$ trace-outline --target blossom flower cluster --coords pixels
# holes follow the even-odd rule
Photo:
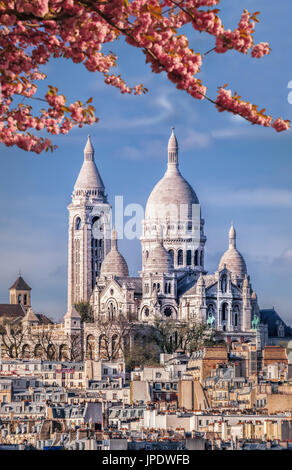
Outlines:
[[[113,73],[118,58],[113,52],[103,53],[103,46],[124,36],[127,44],[142,50],[154,73],[166,73],[168,78],[179,90],[184,90],[196,99],[213,101],[220,112],[225,111],[239,114],[252,123],[272,127],[279,132],[290,128],[289,120],[274,119],[253,105],[222,87],[219,88],[217,99],[213,100],[207,96],[207,89],[198,76],[202,67],[205,54],[191,50],[186,34],[180,34],[181,28],[188,24],[196,31],[204,32],[214,37],[214,52],[222,54],[232,49],[244,54],[250,53],[252,58],[260,58],[270,53],[269,43],[254,44],[253,36],[259,12],[251,14],[245,9],[235,30],[225,29],[219,16],[218,4],[220,0],[36,0],[7,0],[0,3],[0,141],[8,146],[16,145],[22,149],[38,153],[55,147],[49,138],[35,136],[36,131],[43,131],[53,135],[68,133],[75,126],[90,125],[97,121],[91,98],[85,103],[78,101],[67,105],[65,95],[51,85],[44,97],[37,96],[38,82],[47,78],[41,69],[52,58],[66,58],[77,64],[83,64],[88,71],[103,73],[105,83],[119,89],[120,93],[140,95],[148,90],[141,84],[130,87],[121,76]],[[43,101],[45,107],[36,113],[32,105],[35,99]]]

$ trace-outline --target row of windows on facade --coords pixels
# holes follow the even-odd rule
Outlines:
[[[175,253],[173,249],[167,250],[170,255],[173,263],[174,265],[176,261],[177,266],[184,265],[184,253],[186,253],[186,265],[191,266],[192,264],[196,266],[203,266],[203,258],[204,254],[203,251],[195,250],[194,255],[193,257],[192,252],[192,250],[186,250],[186,252],[183,251],[185,250],[179,249],[176,254],[176,259],[175,258]],[[146,249],[145,256],[147,260],[149,256],[149,251],[147,250]]]
[[[172,292],[171,286],[171,282],[165,282],[163,292],[164,290],[164,294],[171,294]],[[152,292],[156,291],[158,293],[162,292],[161,291],[161,287],[160,283],[153,283],[152,288]],[[150,288],[148,283],[147,282],[144,286],[144,290],[145,294],[149,293]]]
[[[24,344],[22,348],[21,353],[22,358],[29,358],[32,356],[31,355],[36,358],[42,358],[43,354],[43,347],[39,344],[38,344],[34,347],[31,348],[28,344]],[[59,360],[66,358],[67,358],[68,361],[69,354],[69,350],[67,345],[64,344],[59,346],[59,348],[55,348],[54,346],[50,345],[48,347],[47,351],[47,355],[53,357],[58,356]],[[1,351],[2,357],[5,357],[6,353],[6,349],[4,345],[1,346]]]
[[[18,297],[18,304],[27,305],[27,294],[19,294]]]
[[[239,322],[239,316],[240,310],[238,305],[235,305],[232,310],[231,315],[231,319],[233,326],[238,326]],[[228,320],[228,316],[229,308],[227,303],[223,303],[221,309],[220,318],[222,324],[222,322],[226,322]],[[207,316],[209,317],[213,316],[215,320],[215,307],[212,303],[208,305],[207,310]]]
[[[171,317],[174,311],[171,307],[165,307],[163,311],[164,316],[169,317]],[[150,315],[150,311],[148,307],[146,307],[143,309],[143,313],[145,317],[148,317]]]
[[[102,230],[103,232],[103,224],[100,224],[99,221],[102,220],[101,217],[97,216],[93,218],[91,222],[92,227],[99,228],[101,232]],[[75,220],[75,230],[79,231],[82,227],[82,222],[80,217],[76,217]]]
[[[192,222],[188,222],[184,224],[173,225],[175,224],[168,224],[166,225],[162,224],[158,227],[155,225],[150,226],[146,225],[145,227],[145,231],[157,231],[157,228],[163,231],[170,230],[183,230],[187,229],[187,231],[198,230],[199,227],[197,225],[193,225]],[[172,214],[172,217],[177,217],[177,214]],[[192,216],[191,212],[187,215]]]
[[[96,190],[96,189],[87,190],[89,189],[85,190],[78,190],[74,191],[74,195],[78,196],[89,195],[93,195],[104,196],[104,191],[100,189]]]
[[[101,335],[98,340],[98,349],[97,347],[98,356],[101,357],[103,356],[103,353],[107,353],[110,351],[113,359],[118,357],[119,341],[118,335],[113,335],[110,341],[108,339],[105,335]],[[91,335],[87,338],[86,345],[86,357],[91,360],[94,359],[95,341],[94,337]],[[126,345],[129,341],[124,338],[124,345]],[[115,368],[113,374],[117,374],[116,369]],[[107,371],[103,373],[107,376]]]
[[[223,293],[227,291],[227,276],[225,275],[221,276],[220,285],[221,290]],[[171,292],[171,284],[170,282],[166,282],[165,284],[164,282],[164,293],[166,294],[170,294]],[[152,293],[155,289],[158,293],[161,292],[161,288],[160,283],[153,283],[152,289]],[[150,289],[149,285],[147,282],[144,286],[144,291],[146,294],[149,293]]]

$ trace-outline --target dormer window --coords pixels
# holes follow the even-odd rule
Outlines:
[[[280,337],[284,337],[285,335],[285,329],[283,323],[281,323],[278,327],[278,336]]]
[[[221,280],[221,290],[224,294],[227,290],[227,277],[224,273],[224,275],[222,275]]]

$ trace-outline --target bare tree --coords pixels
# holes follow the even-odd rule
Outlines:
[[[100,339],[99,350],[100,354],[104,356],[104,359],[109,360],[113,360],[117,359],[120,355],[124,356],[128,348],[130,343],[130,339],[131,335],[135,328],[135,317],[130,317],[120,314],[117,316],[102,322],[99,325]]]
[[[21,323],[21,318],[15,319],[3,318],[2,322],[0,326],[0,331],[1,341],[5,351],[8,357],[13,358],[17,358],[21,357],[22,353],[22,349],[27,331],[23,326],[22,321]]]
[[[42,326],[43,327],[38,327],[32,334],[32,339],[34,344],[39,346],[41,351],[41,356],[50,361],[51,361],[56,358],[57,348],[53,338],[53,331],[49,328]]]
[[[81,335],[77,334],[72,334],[70,337],[69,341],[70,359],[72,361],[81,361],[82,359],[82,346]]]

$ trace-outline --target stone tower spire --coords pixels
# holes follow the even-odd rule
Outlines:
[[[88,135],[88,137],[86,145],[84,149],[84,158],[85,160],[94,161],[94,149],[91,140],[90,135]]]
[[[178,168],[178,144],[174,131],[174,127],[172,127],[172,132],[168,142],[168,168]]]
[[[231,227],[229,231],[229,248],[236,248],[236,232],[232,221]]]
[[[111,238],[111,250],[117,250],[117,233],[115,228],[114,226],[112,231]]]
[[[107,203],[107,198],[104,192],[105,191],[105,187],[96,165],[94,158],[94,154],[95,152],[89,135],[87,141],[84,151],[84,160],[80,171],[74,187],[73,197],[86,196],[92,196],[97,199]]]
[[[84,151],[83,163],[75,184],[71,202],[68,207],[69,213],[69,244],[68,249],[69,253],[68,262],[68,311],[71,311],[71,307],[76,303],[83,301],[89,301],[91,294],[96,282],[96,279],[99,275],[102,262],[110,248],[111,207],[108,202],[104,184],[97,168],[94,157],[95,151],[90,136],[88,136]]]

